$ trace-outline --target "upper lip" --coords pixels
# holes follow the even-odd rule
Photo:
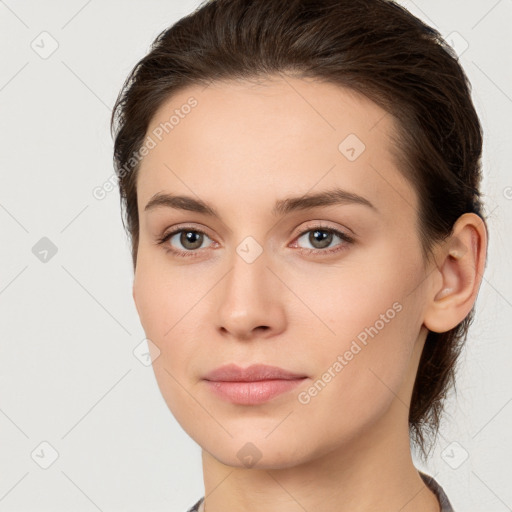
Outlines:
[[[229,364],[220,367],[208,373],[204,378],[205,380],[214,381],[237,382],[249,382],[267,380],[290,380],[307,377],[306,375],[294,373],[278,367],[261,364],[255,364],[243,369],[235,364]]]

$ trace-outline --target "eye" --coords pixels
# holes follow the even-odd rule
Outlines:
[[[320,225],[316,225],[301,232],[296,239],[298,241],[291,247],[296,247],[298,242],[303,238],[312,247],[304,247],[298,246],[300,253],[325,255],[339,252],[348,248],[348,246],[354,242],[354,238],[339,230],[334,228],[325,227]],[[157,243],[164,246],[166,252],[175,254],[179,257],[194,257],[199,255],[200,250],[208,246],[207,240],[213,241],[205,232],[199,229],[195,228],[180,227],[158,238]],[[342,242],[330,247],[331,244],[338,239]],[[179,248],[180,245],[183,249]]]
[[[354,242],[354,238],[339,230],[333,228],[329,228],[321,226],[315,226],[304,231],[298,236],[297,241],[305,238],[306,243],[308,243],[313,247],[300,248],[301,252],[310,253],[330,254],[336,252],[346,249],[348,245]],[[333,247],[328,247],[338,238],[338,239],[342,241]]]
[[[207,239],[211,240],[206,233],[195,228],[180,228],[163,235],[163,237],[159,238],[157,243],[163,245],[169,242],[165,248],[166,252],[172,252],[180,256],[188,257],[189,256],[195,256],[198,249],[201,249],[206,238]],[[176,244],[180,245],[186,250],[183,250],[176,248]]]

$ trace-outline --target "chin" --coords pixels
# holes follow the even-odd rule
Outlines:
[[[212,441],[211,436],[203,444],[200,440],[196,440],[211,456],[226,466],[249,469],[283,469],[295,467],[315,457],[313,453],[306,449],[303,442],[299,439],[285,443],[283,438],[277,436],[273,439],[261,439],[256,436],[246,435],[227,439],[223,442],[218,440]]]

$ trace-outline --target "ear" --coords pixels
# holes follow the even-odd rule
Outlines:
[[[487,250],[487,233],[485,225],[481,218],[473,213],[467,213],[458,218],[454,226],[451,236],[439,246],[435,250],[436,267],[430,275],[431,284],[424,319],[424,325],[431,331],[439,333],[448,331],[458,325],[470,312],[476,300],[480,286],[485,265]]]

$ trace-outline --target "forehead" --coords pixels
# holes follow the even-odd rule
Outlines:
[[[208,86],[194,85],[180,91],[167,100],[156,112],[145,135],[152,139],[152,147],[141,163],[137,185],[140,209],[156,192],[167,191],[198,194],[205,198],[217,196],[218,200],[240,198],[240,205],[263,190],[277,197],[316,188],[324,188],[334,184],[373,197],[373,203],[408,200],[410,206],[415,200],[410,185],[398,171],[391,152],[392,142],[390,138],[396,127],[394,118],[373,102],[355,91],[318,80],[280,76],[258,81],[234,81],[214,82]]]

